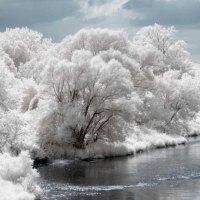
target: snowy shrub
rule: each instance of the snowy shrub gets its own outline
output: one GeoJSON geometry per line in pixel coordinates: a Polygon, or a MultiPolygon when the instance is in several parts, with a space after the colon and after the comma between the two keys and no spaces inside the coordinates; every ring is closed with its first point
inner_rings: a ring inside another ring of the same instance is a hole
{"type": "Polygon", "coordinates": [[[0,154],[0,186],[1,184],[0,191],[0,198],[3,200],[35,200],[35,198],[39,196],[41,192],[41,189],[37,186],[36,182],[39,175],[35,169],[32,169],[32,165],[33,163],[28,153],[29,152],[23,152],[18,156],[17,157],[9,155],[8,153],[0,154]]]}
{"type": "Polygon", "coordinates": [[[30,152],[37,148],[37,144],[36,134],[33,126],[33,122],[29,119],[33,116],[29,116],[23,115],[16,110],[11,110],[13,111],[4,112],[0,113],[0,152],[8,151],[13,153],[17,155],[18,154],[23,150],[29,150],[30,152]]]}

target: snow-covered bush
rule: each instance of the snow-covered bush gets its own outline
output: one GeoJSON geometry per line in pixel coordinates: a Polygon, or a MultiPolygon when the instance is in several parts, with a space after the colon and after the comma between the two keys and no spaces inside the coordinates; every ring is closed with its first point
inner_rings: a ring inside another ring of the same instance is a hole
{"type": "Polygon", "coordinates": [[[37,140],[37,136],[34,124],[34,120],[31,118],[35,116],[32,114],[23,114],[16,110],[9,110],[11,111],[4,112],[0,112],[0,152],[10,152],[16,155],[17,155],[23,150],[27,150],[31,152],[36,150],[37,148],[38,150],[37,140]]]}
{"type": "Polygon", "coordinates": [[[37,185],[37,179],[39,175],[36,170],[37,169],[32,169],[32,166],[33,162],[30,157],[28,152],[21,152],[21,154],[20,155],[16,157],[9,154],[8,153],[0,154],[0,186],[1,184],[0,191],[0,199],[5,200],[34,200],[40,195],[41,191],[41,190],[37,185]]]}

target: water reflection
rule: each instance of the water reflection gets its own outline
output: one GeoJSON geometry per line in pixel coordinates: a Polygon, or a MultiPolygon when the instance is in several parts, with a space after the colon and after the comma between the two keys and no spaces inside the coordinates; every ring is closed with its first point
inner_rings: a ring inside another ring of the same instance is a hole
{"type": "Polygon", "coordinates": [[[47,193],[45,199],[52,200],[50,199],[63,200],[69,199],[72,200],[108,200],[112,199],[119,200],[139,200],[143,199],[152,200],[182,200],[189,199],[193,200],[200,199],[200,156],[199,152],[200,148],[200,142],[191,142],[188,146],[179,146],[181,147],[153,151],[144,153],[133,157],[129,157],[113,159],[100,160],[96,160],[92,162],[74,161],[57,161],[47,166],[39,168],[41,176],[41,186],[47,190],[47,193]]]}

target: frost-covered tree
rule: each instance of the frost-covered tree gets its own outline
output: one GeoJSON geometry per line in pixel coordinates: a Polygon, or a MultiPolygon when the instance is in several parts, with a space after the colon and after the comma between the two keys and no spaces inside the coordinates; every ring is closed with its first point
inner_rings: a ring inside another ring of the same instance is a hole
{"type": "Polygon", "coordinates": [[[186,43],[185,42],[181,40],[177,40],[175,36],[176,31],[174,27],[171,27],[167,28],[157,24],[153,25],[155,26],[148,26],[143,28],[139,31],[137,32],[135,37],[134,38],[133,42],[137,47],[141,64],[142,66],[146,65],[153,64],[154,68],[158,66],[161,73],[171,69],[174,70],[180,70],[182,71],[191,69],[190,68],[190,63],[188,58],[189,54],[186,50],[185,47],[186,47],[186,43]],[[153,60],[156,63],[152,63],[153,60]],[[143,48],[143,50],[140,49],[143,48]]]}
{"type": "Polygon", "coordinates": [[[136,49],[138,55],[136,58],[140,65],[140,75],[138,79],[134,79],[135,85],[138,89],[140,96],[143,101],[143,109],[137,120],[139,124],[144,124],[150,127],[155,128],[168,133],[182,133],[187,132],[187,128],[184,124],[189,120],[192,115],[199,110],[199,87],[200,87],[198,79],[193,76],[191,72],[192,66],[193,65],[188,58],[188,53],[185,49],[185,43],[182,41],[176,40],[174,35],[175,31],[174,27],[167,28],[156,24],[153,26],[146,27],[137,33],[132,46],[136,49]],[[188,85],[190,82],[193,85],[189,90],[188,85]],[[188,96],[190,96],[190,100],[188,100],[188,96]]]}
{"type": "Polygon", "coordinates": [[[178,74],[173,72],[169,73],[163,75],[155,78],[155,82],[151,90],[146,89],[142,94],[143,106],[141,114],[138,116],[137,120],[139,124],[145,125],[151,128],[157,129],[163,132],[166,132],[172,134],[187,134],[187,129],[186,125],[187,121],[193,118],[194,114],[198,111],[200,107],[199,100],[199,86],[200,88],[199,81],[188,75],[184,75],[181,80],[177,79],[178,74]],[[191,83],[194,87],[189,87],[191,83]]]}
{"type": "Polygon", "coordinates": [[[128,37],[126,33],[122,31],[114,31],[107,29],[83,29],[73,36],[69,36],[64,39],[58,46],[57,51],[59,52],[59,56],[66,59],[70,60],[75,50],[79,50],[84,49],[90,51],[93,55],[97,55],[99,53],[103,51],[106,51],[110,49],[114,49],[124,53],[126,53],[128,49],[129,43],[128,37]]]}
{"type": "Polygon", "coordinates": [[[160,25],[156,24],[153,26],[148,26],[143,28],[139,31],[136,33],[135,40],[138,44],[143,45],[150,44],[158,49],[161,53],[165,55],[169,49],[172,44],[174,44],[175,40],[174,37],[173,37],[176,32],[175,28],[173,27],[166,28],[160,25]]]}
{"type": "Polygon", "coordinates": [[[28,125],[27,117],[23,116],[20,110],[21,107],[23,111],[31,110],[37,106],[33,102],[35,95],[36,91],[34,81],[18,78],[17,79],[16,73],[15,66],[14,66],[11,58],[4,51],[0,51],[0,152],[6,151],[10,151],[12,153],[17,154],[23,149],[27,149],[27,146],[31,152],[32,148],[28,140],[35,138],[30,136],[35,133],[29,124],[28,125]],[[24,94],[26,91],[26,95],[24,94]]]}
{"type": "Polygon", "coordinates": [[[22,69],[24,64],[29,61],[38,54],[40,53],[48,48],[50,44],[50,40],[44,40],[42,34],[35,31],[30,30],[27,28],[16,28],[14,29],[8,29],[4,32],[0,33],[0,52],[3,51],[7,56],[10,60],[11,65],[13,64],[16,69],[17,72],[23,73],[23,69],[22,69]]]}
{"type": "Polygon", "coordinates": [[[133,84],[131,78],[130,72],[121,65],[118,61],[113,59],[106,63],[98,56],[93,56],[90,51],[83,50],[79,50],[73,52],[71,62],[64,60],[61,61],[49,68],[47,73],[47,81],[51,80],[48,84],[53,96],[57,102],[56,110],[42,120],[41,134],[42,140],[47,143],[52,137],[52,133],[54,138],[59,137],[62,142],[71,143],[78,148],[82,148],[90,141],[94,142],[103,137],[108,139],[117,140],[123,137],[123,127],[126,122],[133,122],[134,114],[137,109],[137,104],[141,103],[138,96],[134,91],[133,84]],[[53,129],[49,132],[49,126],[53,129]]]}

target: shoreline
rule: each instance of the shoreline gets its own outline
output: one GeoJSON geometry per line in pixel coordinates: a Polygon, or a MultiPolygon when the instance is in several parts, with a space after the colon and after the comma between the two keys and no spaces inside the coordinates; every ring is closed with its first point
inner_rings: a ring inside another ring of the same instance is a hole
{"type": "MultiPolygon", "coordinates": [[[[89,162],[98,159],[114,159],[120,157],[134,156],[138,154],[144,153],[149,151],[162,149],[173,148],[174,148],[181,145],[187,145],[189,139],[193,138],[194,139],[198,138],[200,135],[195,133],[184,137],[186,139],[180,142],[174,143],[168,144],[170,143],[165,143],[165,145],[155,145],[149,146],[145,148],[139,148],[134,150],[136,151],[132,151],[122,154],[107,155],[99,156],[100,155],[93,156],[79,157],[77,156],[73,158],[72,157],[58,158],[51,158],[47,157],[43,158],[38,158],[34,159],[34,168],[37,168],[41,166],[50,164],[51,163],[56,160],[77,160],[89,162]]],[[[82,151],[86,151],[87,149],[87,148],[83,150],[82,151]]],[[[82,150],[78,150],[80,151],[82,150]]]]}

